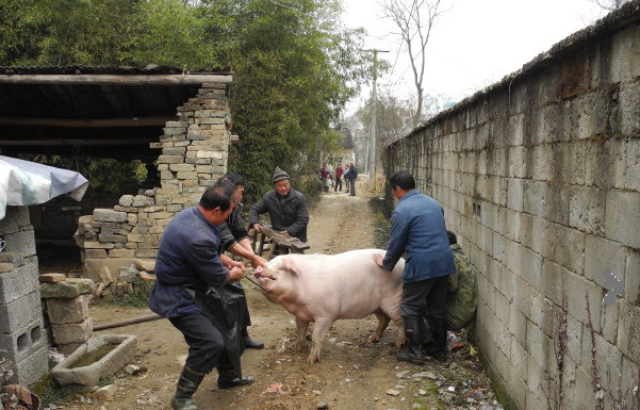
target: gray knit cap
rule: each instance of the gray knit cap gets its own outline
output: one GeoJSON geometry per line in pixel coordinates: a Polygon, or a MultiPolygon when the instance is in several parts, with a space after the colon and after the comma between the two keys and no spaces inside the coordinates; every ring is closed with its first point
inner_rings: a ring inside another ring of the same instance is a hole
{"type": "Polygon", "coordinates": [[[290,179],[290,176],[284,171],[278,167],[277,166],[273,175],[273,181],[274,183],[282,180],[289,179],[290,179]]]}

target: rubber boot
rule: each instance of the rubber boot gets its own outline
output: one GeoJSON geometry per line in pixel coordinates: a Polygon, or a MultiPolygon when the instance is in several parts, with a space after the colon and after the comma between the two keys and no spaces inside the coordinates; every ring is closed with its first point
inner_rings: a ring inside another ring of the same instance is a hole
{"type": "Polygon", "coordinates": [[[263,349],[265,345],[261,342],[257,342],[251,339],[248,333],[246,326],[242,331],[242,335],[245,347],[246,348],[259,349],[263,349]]]}
{"type": "Polygon", "coordinates": [[[421,325],[422,318],[417,316],[412,316],[410,317],[405,317],[404,319],[407,341],[405,345],[397,355],[397,359],[401,361],[408,361],[416,363],[423,363],[425,358],[422,350],[423,346],[422,323],[421,325]]]}
{"type": "Polygon", "coordinates": [[[424,318],[421,320],[422,326],[423,351],[426,347],[432,343],[432,335],[431,328],[428,322],[424,318]]]}
{"type": "Polygon", "coordinates": [[[217,383],[219,389],[227,389],[231,388],[244,386],[252,384],[255,380],[252,376],[238,377],[234,371],[232,366],[219,366],[218,369],[219,375],[217,383]]]}
{"type": "Polygon", "coordinates": [[[446,352],[446,347],[447,333],[446,324],[444,320],[437,320],[431,319],[430,324],[432,335],[432,341],[426,345],[425,350],[426,353],[436,359],[441,360],[446,360],[447,355],[446,352]]]}
{"type": "Polygon", "coordinates": [[[198,410],[198,408],[192,399],[193,394],[195,393],[202,381],[205,375],[204,373],[199,373],[191,369],[185,365],[179,378],[176,392],[171,401],[171,408],[174,410],[198,410]]]}

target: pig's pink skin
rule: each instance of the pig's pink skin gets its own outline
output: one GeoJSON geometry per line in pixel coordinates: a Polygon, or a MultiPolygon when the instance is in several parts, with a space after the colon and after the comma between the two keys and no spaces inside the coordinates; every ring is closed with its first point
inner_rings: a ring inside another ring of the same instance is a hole
{"type": "Polygon", "coordinates": [[[309,323],[315,322],[312,338],[312,347],[308,362],[313,363],[319,359],[322,341],[333,322],[338,319],[357,319],[375,313],[379,321],[378,327],[368,341],[372,342],[377,341],[388,324],[391,318],[398,327],[398,338],[396,343],[398,347],[404,343],[405,337],[403,320],[400,314],[400,306],[402,295],[402,272],[404,268],[404,260],[399,260],[392,273],[380,268],[373,260],[373,255],[378,254],[384,255],[384,251],[373,249],[351,251],[336,255],[305,255],[293,254],[279,256],[270,261],[265,270],[257,269],[255,274],[262,286],[269,291],[264,295],[271,301],[280,304],[289,312],[295,316],[298,330],[297,341],[298,350],[303,345],[309,323]]]}

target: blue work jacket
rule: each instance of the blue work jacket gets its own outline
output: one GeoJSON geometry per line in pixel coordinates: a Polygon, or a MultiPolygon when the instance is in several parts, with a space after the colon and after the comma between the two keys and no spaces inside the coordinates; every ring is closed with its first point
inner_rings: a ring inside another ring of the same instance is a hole
{"type": "Polygon", "coordinates": [[[198,207],[187,209],[177,214],[165,229],[159,249],[155,267],[155,272],[157,279],[149,303],[151,310],[164,317],[170,318],[177,317],[190,313],[197,313],[202,312],[192,298],[186,294],[182,287],[187,287],[191,289],[204,289],[210,286],[218,287],[226,281],[229,271],[222,265],[219,255],[220,240],[216,227],[209,222],[200,211],[198,207]]]}
{"type": "Polygon", "coordinates": [[[393,214],[391,232],[387,247],[387,251],[383,261],[384,268],[391,271],[405,251],[406,253],[406,262],[403,274],[403,283],[410,283],[449,275],[456,271],[453,255],[449,245],[442,208],[436,200],[415,189],[408,192],[399,202],[393,214]]]}

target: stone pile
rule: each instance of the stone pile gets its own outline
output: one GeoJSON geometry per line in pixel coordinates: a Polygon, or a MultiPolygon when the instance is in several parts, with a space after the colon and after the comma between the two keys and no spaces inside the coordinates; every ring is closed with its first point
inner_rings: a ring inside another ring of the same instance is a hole
{"type": "Polygon", "coordinates": [[[155,260],[150,260],[134,259],[130,265],[121,267],[116,278],[112,275],[108,267],[104,266],[101,268],[100,277],[101,282],[98,286],[96,293],[107,298],[144,293],[149,293],[153,287],[156,278],[153,273],[155,265],[155,260]]]}
{"type": "Polygon", "coordinates": [[[53,342],[61,353],[68,355],[91,338],[93,330],[93,323],[89,315],[88,306],[91,296],[95,289],[95,284],[93,280],[80,278],[68,278],[63,274],[40,274],[41,287],[41,296],[46,302],[46,310],[52,332],[53,342]]]}
{"type": "MultiPolygon", "coordinates": [[[[81,216],[75,238],[82,251],[84,277],[103,283],[103,294],[119,295],[136,292],[136,273],[131,267],[136,259],[155,259],[162,235],[166,226],[176,214],[184,209],[197,205],[204,190],[227,170],[228,147],[232,137],[229,131],[230,117],[226,94],[227,83],[203,84],[196,98],[192,98],[176,110],[179,120],[166,122],[163,135],[159,136],[159,142],[150,144],[152,148],[162,149],[157,161],[157,168],[162,186],[134,195],[124,195],[119,200],[119,204],[112,209],[94,209],[93,215],[81,216]],[[104,271],[105,266],[111,278],[104,271]]],[[[145,273],[138,276],[144,279],[153,279],[144,275],[149,271],[142,269],[145,273]]],[[[149,285],[143,282],[139,286],[143,289],[149,285]]]]}

